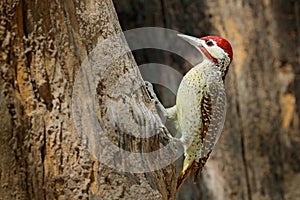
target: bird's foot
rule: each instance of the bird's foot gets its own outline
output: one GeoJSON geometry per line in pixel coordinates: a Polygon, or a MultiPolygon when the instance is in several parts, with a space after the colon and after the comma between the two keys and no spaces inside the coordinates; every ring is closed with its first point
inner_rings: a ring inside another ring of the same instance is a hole
{"type": "Polygon", "coordinates": [[[169,132],[166,127],[163,126],[159,128],[159,130],[160,140],[164,146],[169,150],[165,151],[169,153],[167,154],[172,157],[177,158],[184,154],[184,149],[181,140],[172,136],[169,132]]]}
{"type": "Polygon", "coordinates": [[[161,138],[161,140],[163,144],[163,145],[167,145],[170,141],[174,139],[173,137],[169,132],[165,126],[161,126],[160,128],[159,126],[159,134],[161,138]]]}
{"type": "MultiPolygon", "coordinates": [[[[163,105],[159,100],[155,92],[151,83],[147,81],[145,81],[146,89],[147,90],[149,95],[151,99],[151,101],[153,101],[156,107],[158,113],[161,118],[164,119],[166,119],[167,115],[167,113],[166,109],[163,105]]],[[[164,121],[166,120],[162,120],[164,121]]]]}

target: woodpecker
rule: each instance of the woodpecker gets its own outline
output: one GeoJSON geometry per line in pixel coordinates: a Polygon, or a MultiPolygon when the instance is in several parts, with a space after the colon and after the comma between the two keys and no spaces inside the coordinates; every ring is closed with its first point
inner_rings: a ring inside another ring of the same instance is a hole
{"type": "MultiPolygon", "coordinates": [[[[188,42],[202,54],[203,61],[192,68],[183,78],[179,86],[176,97],[176,105],[170,108],[165,109],[160,102],[156,99],[159,106],[168,119],[174,121],[178,130],[181,134],[181,138],[170,138],[175,139],[183,145],[185,159],[184,159],[182,171],[177,180],[177,192],[188,175],[194,176],[194,181],[202,170],[222,131],[225,119],[226,109],[226,97],[224,83],[225,77],[233,58],[233,53],[231,45],[226,39],[216,36],[207,36],[198,38],[182,34],[178,34],[178,36],[188,42]]],[[[153,89],[149,88],[150,93],[154,93],[153,89]]],[[[150,95],[156,98],[155,94],[150,95]]]]}
{"type": "Polygon", "coordinates": [[[186,178],[190,174],[196,178],[203,168],[208,158],[218,139],[223,128],[226,112],[226,97],[224,83],[225,77],[233,58],[233,54],[231,45],[226,39],[216,36],[207,36],[198,38],[182,34],[177,35],[195,47],[203,55],[203,61],[192,68],[183,78],[179,86],[176,98],[176,105],[170,108],[164,109],[168,119],[175,121],[181,134],[179,140],[183,145],[185,157],[182,170],[177,180],[177,190],[180,188],[186,178]]]}
{"type": "Polygon", "coordinates": [[[184,154],[185,158],[183,163],[183,167],[177,181],[177,191],[190,173],[195,179],[203,168],[222,131],[226,113],[226,97],[224,83],[225,77],[233,58],[233,53],[231,45],[226,39],[216,36],[206,36],[199,39],[194,37],[182,34],[177,35],[195,47],[203,55],[203,61],[192,68],[183,78],[179,86],[176,98],[176,105],[170,108],[166,109],[167,118],[177,121],[179,131],[181,132],[181,136],[180,140],[184,148],[184,154]]]}

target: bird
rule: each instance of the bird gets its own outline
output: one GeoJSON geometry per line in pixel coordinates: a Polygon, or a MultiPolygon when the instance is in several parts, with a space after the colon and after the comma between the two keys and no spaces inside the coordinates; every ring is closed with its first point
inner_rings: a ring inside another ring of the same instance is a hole
{"type": "Polygon", "coordinates": [[[224,125],[226,110],[226,96],[224,83],[226,75],[233,58],[233,51],[230,43],[224,38],[217,36],[206,36],[199,38],[183,34],[177,35],[195,48],[202,54],[203,61],[191,68],[186,74],[179,85],[176,97],[176,104],[172,107],[165,110],[168,119],[176,122],[178,131],[182,134],[179,140],[182,144],[184,151],[184,160],[182,169],[177,181],[176,191],[178,191],[189,174],[195,179],[200,174],[212,151],[220,135],[224,125]]]}

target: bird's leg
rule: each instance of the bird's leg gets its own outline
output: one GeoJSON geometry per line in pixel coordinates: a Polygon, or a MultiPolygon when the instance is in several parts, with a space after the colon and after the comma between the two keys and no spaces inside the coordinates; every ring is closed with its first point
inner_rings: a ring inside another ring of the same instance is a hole
{"type": "MultiPolygon", "coordinates": [[[[161,112],[163,117],[171,122],[178,132],[177,119],[176,105],[170,108],[165,108],[161,102],[159,100],[154,92],[152,84],[149,82],[145,81],[146,89],[151,99],[155,103],[157,111],[161,112]]],[[[176,152],[180,154],[184,154],[181,151],[183,150],[182,146],[183,147],[181,139],[172,136],[169,131],[170,131],[169,127],[167,125],[168,129],[162,124],[163,125],[159,127],[159,133],[161,137],[163,145],[171,144],[169,145],[168,145],[171,149],[172,152],[176,152]]]]}
{"type": "Polygon", "coordinates": [[[162,113],[162,116],[166,118],[167,117],[167,113],[166,109],[159,100],[154,91],[153,87],[151,83],[147,81],[145,81],[146,88],[150,97],[152,101],[154,101],[156,107],[158,111],[162,113]]]}
{"type": "Polygon", "coordinates": [[[169,108],[165,108],[161,102],[159,100],[154,91],[153,87],[151,83],[147,81],[145,81],[146,87],[147,90],[150,96],[150,97],[154,102],[157,108],[162,114],[162,116],[168,119],[169,120],[173,121],[177,120],[176,105],[173,105],[175,106],[169,108]]]}
{"type": "MultiPolygon", "coordinates": [[[[168,119],[174,119],[176,115],[176,108],[175,106],[166,109],[157,97],[156,93],[154,91],[153,87],[151,83],[147,81],[145,81],[146,88],[150,97],[152,101],[154,101],[157,111],[161,118],[168,119]]],[[[159,132],[163,133],[163,138],[168,141],[173,138],[172,136],[166,128],[165,126],[161,126],[160,129],[162,130],[159,132]]]]}

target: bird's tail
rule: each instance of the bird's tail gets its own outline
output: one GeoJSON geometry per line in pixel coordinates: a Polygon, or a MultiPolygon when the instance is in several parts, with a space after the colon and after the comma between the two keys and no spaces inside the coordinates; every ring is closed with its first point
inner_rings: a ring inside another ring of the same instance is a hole
{"type": "Polygon", "coordinates": [[[176,191],[178,191],[187,177],[191,170],[191,168],[190,166],[187,170],[183,170],[177,179],[177,182],[176,191]]]}
{"type": "Polygon", "coordinates": [[[197,163],[196,167],[192,168],[194,169],[193,172],[194,180],[194,184],[195,182],[196,184],[197,178],[202,171],[204,167],[204,166],[206,163],[209,157],[210,153],[209,154],[205,156],[199,160],[199,163],[197,163]]]}
{"type": "Polygon", "coordinates": [[[178,191],[189,174],[193,177],[194,181],[195,184],[198,176],[201,172],[202,171],[205,164],[209,157],[210,152],[209,154],[204,157],[203,158],[198,161],[200,162],[193,161],[192,163],[186,170],[182,170],[182,171],[177,180],[177,184],[176,191],[178,191]]]}

